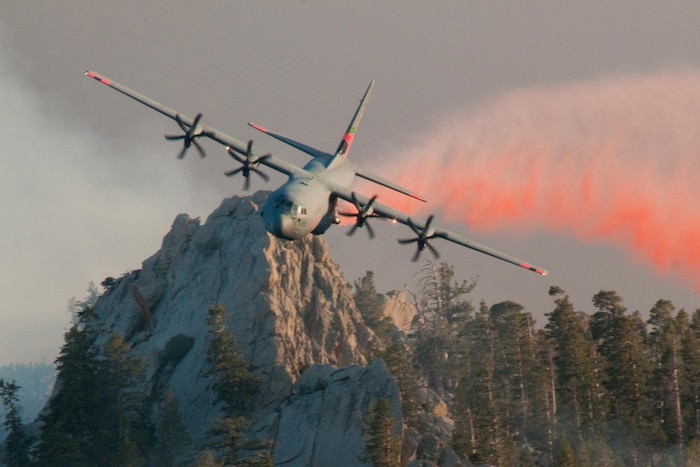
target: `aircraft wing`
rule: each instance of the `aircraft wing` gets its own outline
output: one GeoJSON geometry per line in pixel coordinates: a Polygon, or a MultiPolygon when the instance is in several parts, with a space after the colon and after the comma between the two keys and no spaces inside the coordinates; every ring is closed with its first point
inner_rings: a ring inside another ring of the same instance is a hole
{"type": "MultiPolygon", "coordinates": [[[[432,224],[432,215],[424,222],[419,222],[402,212],[369,199],[329,180],[318,174],[313,174],[295,165],[268,154],[261,154],[254,151],[252,144],[241,141],[213,128],[199,124],[201,113],[192,119],[133,90],[92,71],[85,71],[87,76],[139,102],[173,120],[180,126],[185,134],[167,139],[183,139],[185,144],[181,157],[190,144],[194,144],[203,155],[203,151],[196,142],[197,138],[206,137],[215,141],[238,153],[243,154],[251,159],[247,162],[252,165],[262,164],[286,175],[320,179],[338,197],[346,201],[368,208],[365,214],[369,217],[374,214],[406,225],[416,234],[415,238],[398,241],[402,243],[417,243],[419,254],[426,246],[434,252],[434,248],[430,243],[433,239],[441,238],[546,276],[547,271],[516,258],[471,240],[432,224]]],[[[377,181],[378,176],[365,174],[358,170],[358,175],[393,188],[392,183],[384,180],[377,181]]]]}
{"type": "MultiPolygon", "coordinates": [[[[190,138],[207,137],[241,154],[246,154],[248,150],[248,143],[237,139],[211,127],[199,125],[199,115],[193,119],[112,80],[92,71],[86,71],[85,75],[137,101],[175,121],[182,127],[183,131],[191,131],[190,138]]],[[[260,163],[289,176],[313,176],[300,167],[268,154],[262,155],[251,148],[251,157],[254,163],[260,163]]]]}
{"type": "Polygon", "coordinates": [[[341,186],[326,181],[326,183],[336,196],[351,203],[358,204],[363,207],[370,205],[371,209],[368,215],[377,215],[408,226],[415,233],[416,238],[398,241],[402,243],[417,243],[418,249],[414,261],[424,246],[436,253],[430,242],[434,239],[440,238],[485,254],[542,275],[547,275],[548,271],[524,261],[467,238],[443,228],[432,224],[432,215],[425,222],[421,222],[400,211],[379,203],[341,186]]]}

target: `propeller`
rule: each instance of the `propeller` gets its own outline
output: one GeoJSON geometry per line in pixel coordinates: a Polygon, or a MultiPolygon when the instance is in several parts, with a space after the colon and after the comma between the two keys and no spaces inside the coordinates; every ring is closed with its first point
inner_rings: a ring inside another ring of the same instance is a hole
{"type": "Polygon", "coordinates": [[[165,139],[170,141],[179,140],[183,140],[183,147],[177,158],[179,159],[183,159],[187,151],[193,144],[199,153],[201,158],[204,158],[206,155],[205,151],[197,141],[198,138],[202,136],[209,136],[210,134],[203,131],[199,124],[202,115],[200,112],[195,118],[191,126],[184,123],[178,114],[175,115],[176,122],[184,133],[180,135],[165,135],[165,139]]]}
{"type": "Polygon", "coordinates": [[[253,145],[253,141],[249,140],[245,153],[231,147],[227,147],[227,152],[236,160],[242,164],[242,166],[233,170],[225,172],[225,175],[229,177],[237,174],[240,172],[245,177],[244,190],[248,191],[250,184],[250,173],[253,172],[257,174],[267,182],[270,177],[257,168],[261,161],[271,156],[272,155],[268,153],[255,158],[252,153],[253,145]],[[243,155],[239,155],[240,152],[243,155]]]}
{"type": "Polygon", "coordinates": [[[414,224],[410,218],[407,219],[408,225],[416,235],[416,238],[400,239],[397,241],[401,244],[417,243],[417,249],[412,259],[413,263],[419,259],[421,252],[425,249],[426,245],[430,250],[436,259],[440,259],[440,255],[436,248],[429,243],[434,238],[438,237],[430,227],[434,216],[430,215],[427,220],[425,225],[422,229],[414,224]]]}
{"type": "Polygon", "coordinates": [[[355,224],[353,226],[347,233],[348,236],[352,236],[358,227],[362,227],[366,226],[370,239],[375,238],[375,233],[368,221],[369,218],[374,217],[381,217],[374,213],[373,207],[372,207],[378,195],[373,196],[366,205],[362,206],[357,199],[355,193],[351,193],[352,200],[357,212],[338,212],[339,215],[346,217],[352,217],[356,218],[355,224]]]}

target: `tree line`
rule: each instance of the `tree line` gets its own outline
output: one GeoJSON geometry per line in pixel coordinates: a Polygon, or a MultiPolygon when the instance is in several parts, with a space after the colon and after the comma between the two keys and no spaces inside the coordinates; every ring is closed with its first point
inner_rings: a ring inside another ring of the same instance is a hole
{"type": "MultiPolygon", "coordinates": [[[[401,334],[383,313],[382,296],[376,290],[372,271],[352,284],[356,306],[380,339],[373,356],[383,358],[399,385],[405,424],[420,432],[423,428],[417,393],[421,386],[429,388],[446,401],[454,426],[450,446],[461,458],[492,465],[623,466],[700,466],[700,311],[677,310],[670,300],[658,300],[647,316],[627,310],[622,299],[615,291],[601,291],[592,298],[594,313],[579,312],[561,287],[551,287],[552,309],[540,325],[524,307],[514,302],[474,305],[471,295],[477,281],[457,280],[450,264],[428,262],[421,270],[413,298],[417,311],[410,335],[401,334]]],[[[113,466],[168,465],[272,465],[271,442],[247,438],[249,407],[254,407],[259,384],[235,343],[223,308],[213,305],[208,312],[209,337],[207,378],[211,378],[216,402],[223,416],[212,425],[206,445],[192,446],[174,393],[153,390],[145,383],[145,362],[131,356],[129,344],[118,334],[113,334],[101,345],[96,344],[99,332],[92,306],[84,303],[76,313],[57,361],[57,387],[49,405],[39,418],[40,432],[31,440],[22,426],[15,382],[0,380],[0,398],[6,414],[4,424],[9,434],[2,455],[6,464],[16,466],[86,465],[113,466]]],[[[376,465],[401,465],[401,449],[386,401],[378,401],[365,416],[367,444],[366,459],[376,465]]],[[[161,356],[175,366],[193,345],[189,336],[179,335],[169,341],[161,356]]]]}
{"type": "MultiPolygon", "coordinates": [[[[454,426],[450,446],[459,456],[477,464],[533,466],[700,466],[700,311],[676,310],[671,300],[658,300],[645,319],[639,311],[629,312],[616,291],[599,291],[592,299],[593,313],[578,312],[564,290],[555,286],[548,291],[553,303],[542,327],[522,305],[509,300],[489,306],[483,302],[475,306],[469,296],[477,281],[456,281],[450,264],[428,262],[420,272],[417,291],[413,296],[417,311],[411,337],[393,331],[381,316],[381,296],[375,292],[373,272],[354,282],[354,293],[359,309],[384,342],[380,351],[400,386],[406,424],[418,425],[417,387],[421,385],[429,388],[446,400],[454,426]]],[[[397,451],[380,465],[400,465],[397,451]]]]}
{"type": "MultiPolygon", "coordinates": [[[[130,355],[131,347],[120,334],[114,333],[102,344],[97,344],[100,333],[94,310],[87,304],[74,313],[73,324],[64,336],[64,343],[56,360],[56,388],[45,409],[38,418],[39,433],[31,437],[22,422],[18,394],[19,386],[13,381],[0,380],[0,400],[5,410],[4,425],[8,433],[2,454],[3,463],[12,467],[42,466],[101,467],[177,466],[216,467],[227,465],[272,466],[268,443],[247,439],[248,413],[258,393],[258,381],[237,345],[228,324],[227,312],[220,306],[213,306],[208,310],[209,342],[205,377],[211,378],[215,401],[223,416],[214,422],[204,445],[193,445],[179,409],[179,404],[173,392],[150,387],[145,379],[145,360],[130,355]],[[242,460],[238,455],[243,449],[248,454],[242,460]]],[[[176,365],[189,351],[193,344],[193,338],[181,334],[170,339],[161,355],[162,364],[176,365]]]]}

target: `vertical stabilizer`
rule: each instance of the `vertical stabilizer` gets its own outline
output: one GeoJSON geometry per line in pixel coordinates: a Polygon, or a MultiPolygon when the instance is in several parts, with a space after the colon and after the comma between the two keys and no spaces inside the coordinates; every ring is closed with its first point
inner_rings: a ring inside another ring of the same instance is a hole
{"type": "Polygon", "coordinates": [[[346,132],[335,153],[335,157],[341,156],[342,157],[347,156],[351,146],[360,121],[374,86],[375,81],[373,79],[367,89],[350,123],[346,132]]]}

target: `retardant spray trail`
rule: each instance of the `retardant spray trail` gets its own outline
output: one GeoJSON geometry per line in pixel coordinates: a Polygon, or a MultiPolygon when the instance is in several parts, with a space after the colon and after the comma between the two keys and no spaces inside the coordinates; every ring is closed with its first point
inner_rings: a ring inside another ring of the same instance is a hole
{"type": "Polygon", "coordinates": [[[422,206],[400,197],[380,196],[380,201],[413,212],[440,209],[447,221],[458,221],[472,231],[545,230],[569,234],[584,240],[606,241],[625,249],[663,271],[690,280],[700,292],[700,72],[689,71],[646,76],[614,76],[594,82],[528,90],[511,93],[480,108],[469,116],[446,121],[407,150],[390,157],[385,173],[401,184],[427,196],[431,203],[422,206]]]}

